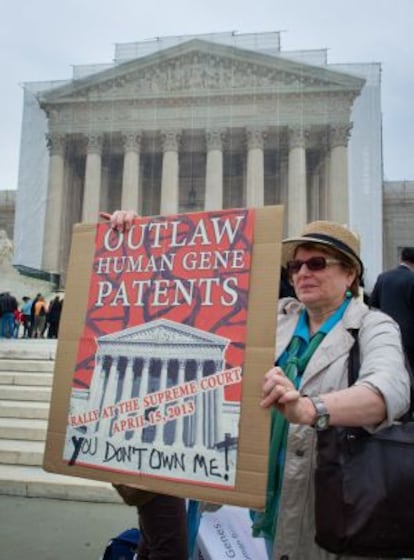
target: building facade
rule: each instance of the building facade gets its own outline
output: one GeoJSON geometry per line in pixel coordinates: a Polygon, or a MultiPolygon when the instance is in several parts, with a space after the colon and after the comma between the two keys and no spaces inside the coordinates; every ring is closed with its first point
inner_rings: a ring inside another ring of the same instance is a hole
{"type": "Polygon", "coordinates": [[[398,263],[400,259],[400,255],[402,247],[414,247],[414,181],[386,181],[384,184],[384,197],[383,201],[384,207],[384,269],[389,269],[395,267],[398,263]]]}
{"type": "Polygon", "coordinates": [[[382,267],[382,192],[379,89],[376,79],[380,70],[374,65],[339,66],[327,65],[325,51],[290,53],[281,52],[279,33],[239,35],[229,33],[195,37],[182,37],[116,46],[115,64],[75,69],[73,78],[63,83],[26,84],[15,236],[15,265],[39,269],[64,286],[72,226],[79,221],[97,222],[100,210],[110,212],[118,208],[134,209],[141,215],[171,214],[181,212],[274,204],[283,204],[285,208],[284,233],[290,235],[297,234],[308,220],[328,219],[349,225],[370,242],[363,255],[372,281],[382,267]],[[24,230],[25,215],[34,205],[39,216],[39,231],[24,230]],[[372,213],[370,226],[360,212],[368,199],[372,213]],[[367,122],[367,102],[375,119],[367,122]]]}

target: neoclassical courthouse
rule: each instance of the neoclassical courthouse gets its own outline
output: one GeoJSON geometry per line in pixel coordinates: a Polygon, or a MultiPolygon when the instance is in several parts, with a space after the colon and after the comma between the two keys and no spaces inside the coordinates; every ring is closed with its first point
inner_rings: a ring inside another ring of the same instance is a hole
{"type": "Polygon", "coordinates": [[[278,32],[255,34],[215,33],[209,35],[159,38],[149,41],[116,45],[113,64],[74,67],[72,78],[62,82],[26,83],[15,229],[15,265],[44,272],[64,286],[72,226],[79,221],[97,222],[99,212],[131,207],[143,216],[223,208],[280,204],[285,206],[284,233],[296,235],[309,219],[331,219],[348,225],[361,235],[363,259],[367,268],[366,284],[371,285],[383,267],[383,249],[380,67],[377,63],[328,65],[326,50],[291,52],[282,51],[278,32]],[[33,210],[39,218],[38,227],[29,226],[33,210]]]}

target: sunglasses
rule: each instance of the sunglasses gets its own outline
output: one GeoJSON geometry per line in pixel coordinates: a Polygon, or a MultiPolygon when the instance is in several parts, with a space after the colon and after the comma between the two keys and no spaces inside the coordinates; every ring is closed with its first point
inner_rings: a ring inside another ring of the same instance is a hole
{"type": "Polygon", "coordinates": [[[332,258],[326,258],[323,256],[315,256],[305,260],[301,260],[297,259],[288,261],[286,265],[287,270],[289,274],[297,274],[300,270],[303,265],[306,265],[309,271],[319,271],[324,270],[327,266],[332,265],[338,264],[341,262],[339,260],[332,258]]]}

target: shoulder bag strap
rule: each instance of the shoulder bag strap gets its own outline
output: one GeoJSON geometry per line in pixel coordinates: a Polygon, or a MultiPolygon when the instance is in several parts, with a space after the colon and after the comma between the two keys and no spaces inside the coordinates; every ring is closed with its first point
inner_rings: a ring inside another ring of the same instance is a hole
{"type": "MultiPolygon", "coordinates": [[[[359,377],[360,362],[359,329],[349,329],[350,334],[354,337],[354,343],[350,351],[348,366],[348,387],[354,384],[359,377]]],[[[404,414],[403,419],[414,420],[414,380],[413,375],[404,352],[405,362],[405,366],[409,374],[410,382],[410,406],[408,411],[404,414]]]]}
{"type": "Polygon", "coordinates": [[[351,347],[348,364],[348,387],[354,384],[358,378],[359,374],[360,364],[360,357],[359,334],[359,329],[349,329],[350,333],[354,339],[354,343],[352,347],[351,347]]]}

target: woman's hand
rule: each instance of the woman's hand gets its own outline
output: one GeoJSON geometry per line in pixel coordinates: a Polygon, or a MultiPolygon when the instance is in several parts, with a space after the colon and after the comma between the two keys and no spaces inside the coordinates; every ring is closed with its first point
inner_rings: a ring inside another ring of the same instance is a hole
{"type": "Polygon", "coordinates": [[[315,410],[313,405],[307,397],[302,397],[291,381],[286,376],[280,367],[274,367],[265,374],[262,386],[262,398],[259,404],[266,409],[274,405],[286,418],[291,423],[312,425],[315,417],[315,410]]]}
{"type": "Polygon", "coordinates": [[[115,230],[121,232],[127,231],[131,228],[133,221],[137,216],[136,212],[132,210],[117,210],[111,214],[104,212],[100,212],[100,217],[111,222],[111,227],[115,230]]]}
{"type": "Polygon", "coordinates": [[[300,396],[293,384],[285,375],[283,371],[280,367],[274,367],[265,374],[262,386],[262,399],[260,403],[263,407],[267,408],[273,405],[279,404],[281,405],[296,400],[300,396]]]}

